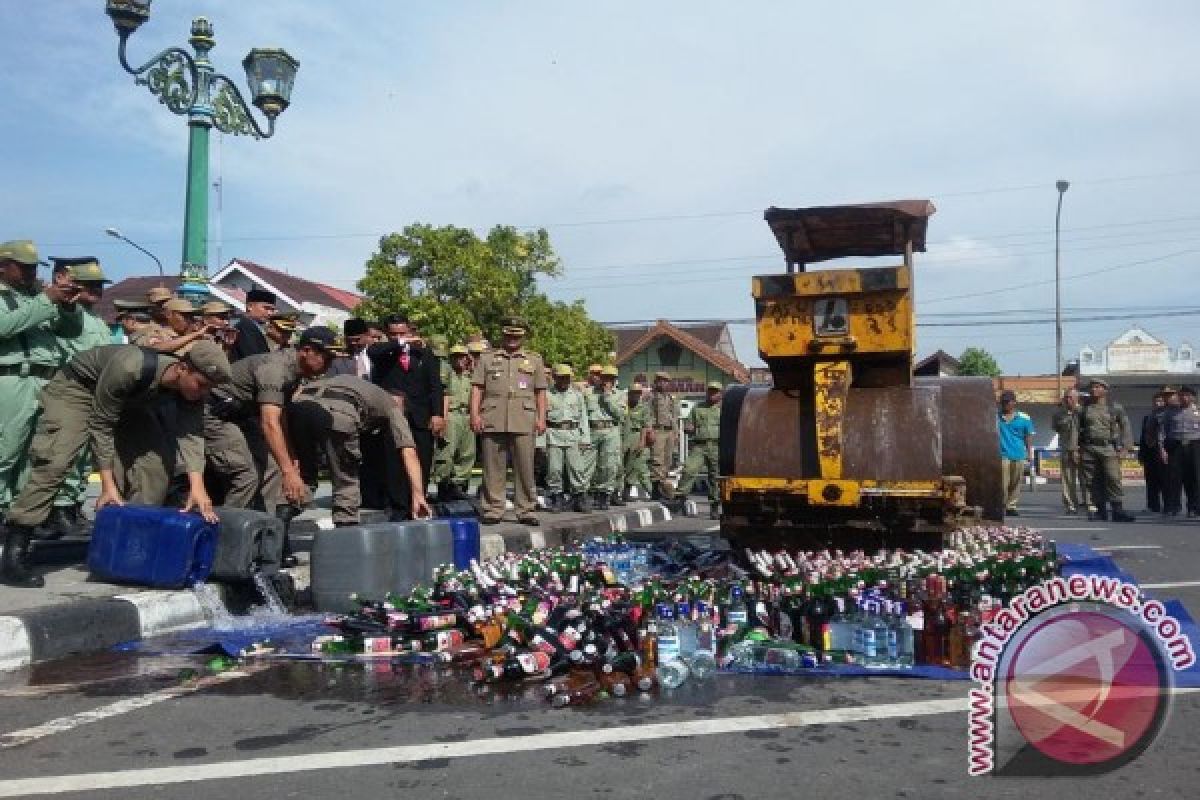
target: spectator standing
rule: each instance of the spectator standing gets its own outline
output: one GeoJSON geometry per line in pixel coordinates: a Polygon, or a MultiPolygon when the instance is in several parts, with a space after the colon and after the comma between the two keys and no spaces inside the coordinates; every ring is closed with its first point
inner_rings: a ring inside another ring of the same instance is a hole
{"type": "Polygon", "coordinates": [[[1071,442],[1077,445],[1080,404],[1079,391],[1073,387],[1065,391],[1060,406],[1053,418],[1053,427],[1058,436],[1063,505],[1066,514],[1073,515],[1088,506],[1087,490],[1082,479],[1078,446],[1068,450],[1067,443],[1071,442]]]}
{"type": "Polygon", "coordinates": [[[1166,463],[1162,457],[1161,430],[1167,408],[1167,397],[1176,395],[1171,387],[1165,387],[1153,396],[1151,411],[1143,417],[1138,445],[1138,460],[1143,469],[1147,500],[1147,510],[1157,514],[1165,509],[1163,501],[1166,473],[1166,463]]]}
{"type": "Polygon", "coordinates": [[[1133,445],[1131,429],[1127,414],[1120,404],[1108,401],[1108,383],[1096,377],[1089,382],[1090,401],[1081,410],[1078,437],[1078,446],[1081,453],[1081,464],[1089,490],[1089,495],[1097,509],[1088,519],[1102,521],[1110,519],[1117,522],[1134,522],[1135,518],[1123,510],[1123,488],[1120,461],[1122,453],[1131,450],[1133,445]]]}
{"type": "Polygon", "coordinates": [[[1174,516],[1181,512],[1183,495],[1186,494],[1188,517],[1195,517],[1200,511],[1200,409],[1196,405],[1195,388],[1185,385],[1178,392],[1179,407],[1167,407],[1162,420],[1160,457],[1166,465],[1166,483],[1164,493],[1164,513],[1174,516]]]}
{"type": "Polygon", "coordinates": [[[1019,516],[1018,505],[1026,464],[1032,461],[1033,456],[1032,447],[1034,428],[1032,421],[1027,414],[1017,409],[1017,401],[1015,393],[1009,389],[1001,393],[1000,408],[997,421],[1000,441],[1000,452],[1006,502],[1006,515],[1019,516]]]}

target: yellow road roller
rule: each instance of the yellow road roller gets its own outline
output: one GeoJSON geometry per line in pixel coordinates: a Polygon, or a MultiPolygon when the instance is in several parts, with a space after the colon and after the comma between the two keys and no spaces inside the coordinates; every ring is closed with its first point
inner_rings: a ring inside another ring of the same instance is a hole
{"type": "Polygon", "coordinates": [[[784,253],[787,273],[753,277],[758,348],[773,377],[772,386],[732,386],[724,395],[719,452],[722,507],[721,530],[734,546],[940,546],[942,535],[968,517],[1002,520],[1004,508],[994,394],[991,379],[970,377],[914,377],[913,252],[924,252],[928,221],[936,209],[928,199],[791,209],[771,207],[764,216],[784,253]],[[809,265],[844,257],[902,258],[900,265],[810,270],[809,265]]]}

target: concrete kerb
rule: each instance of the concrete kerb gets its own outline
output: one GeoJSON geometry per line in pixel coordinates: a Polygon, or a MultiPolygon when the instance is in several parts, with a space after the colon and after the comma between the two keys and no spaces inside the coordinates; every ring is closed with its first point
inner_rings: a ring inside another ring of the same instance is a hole
{"type": "MultiPolygon", "coordinates": [[[[198,598],[190,591],[164,591],[136,592],[109,597],[85,598],[0,616],[0,670],[18,669],[35,663],[106,650],[118,644],[203,626],[210,622],[198,598]]],[[[589,515],[559,522],[552,518],[542,527],[507,526],[502,532],[491,532],[484,527],[481,537],[481,554],[484,558],[495,557],[506,552],[524,553],[534,549],[577,544],[591,537],[631,531],[671,519],[671,512],[659,503],[637,508],[589,515]]]]}

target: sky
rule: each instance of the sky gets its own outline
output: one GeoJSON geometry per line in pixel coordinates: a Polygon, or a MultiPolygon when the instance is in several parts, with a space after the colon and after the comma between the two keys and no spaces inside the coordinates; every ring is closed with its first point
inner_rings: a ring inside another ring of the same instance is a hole
{"type": "MultiPolygon", "coordinates": [[[[757,365],[749,276],[783,271],[783,259],[762,217],[763,209],[924,197],[938,206],[916,268],[919,355],[982,345],[1012,374],[1046,374],[1054,370],[1054,226],[1057,178],[1071,181],[1061,209],[1065,356],[1105,344],[1135,323],[1169,344],[1200,343],[1200,221],[1198,131],[1200,89],[1194,52],[1200,9],[1195,2],[801,2],[385,2],[381,0],[154,0],[151,18],[130,40],[130,60],[140,64],[168,45],[184,45],[192,16],[206,15],[215,26],[214,66],[245,88],[240,60],[252,46],[283,46],[301,62],[292,102],[270,140],[213,136],[213,178],[223,182],[219,220],[214,195],[209,261],[243,258],[351,289],[381,236],[417,221],[486,230],[496,224],[547,228],[566,269],[544,287],[556,299],[584,298],[593,317],[606,322],[663,318],[731,320],[739,358],[757,365]]],[[[9,115],[0,136],[6,191],[0,193],[1,238],[33,238],[47,255],[97,255],[113,278],[152,272],[152,261],[102,232],[114,226],[176,268],[180,261],[187,127],[118,66],[116,37],[99,0],[0,0],[0,98],[9,115]]]]}

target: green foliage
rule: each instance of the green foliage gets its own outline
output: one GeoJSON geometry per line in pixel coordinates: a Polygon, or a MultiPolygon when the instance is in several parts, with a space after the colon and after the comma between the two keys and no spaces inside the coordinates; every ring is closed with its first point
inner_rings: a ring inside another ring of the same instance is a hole
{"type": "Polygon", "coordinates": [[[984,349],[975,347],[968,347],[962,353],[959,358],[958,374],[962,376],[983,376],[995,378],[1001,375],[1001,370],[995,358],[984,349]]]}
{"type": "Polygon", "coordinates": [[[530,346],[551,364],[565,360],[578,366],[603,361],[612,346],[612,337],[603,327],[589,318],[581,299],[569,304],[551,301],[537,288],[537,276],[560,276],[561,264],[551,245],[547,231],[521,232],[510,226],[495,226],[483,240],[470,230],[453,226],[434,227],[426,224],[412,224],[399,233],[382,237],[378,249],[366,263],[366,274],[357,286],[368,297],[358,313],[375,318],[403,311],[419,325],[423,336],[442,333],[453,343],[464,342],[469,334],[480,331],[491,341],[499,342],[502,317],[515,313],[525,317],[531,326],[530,346]]]}

